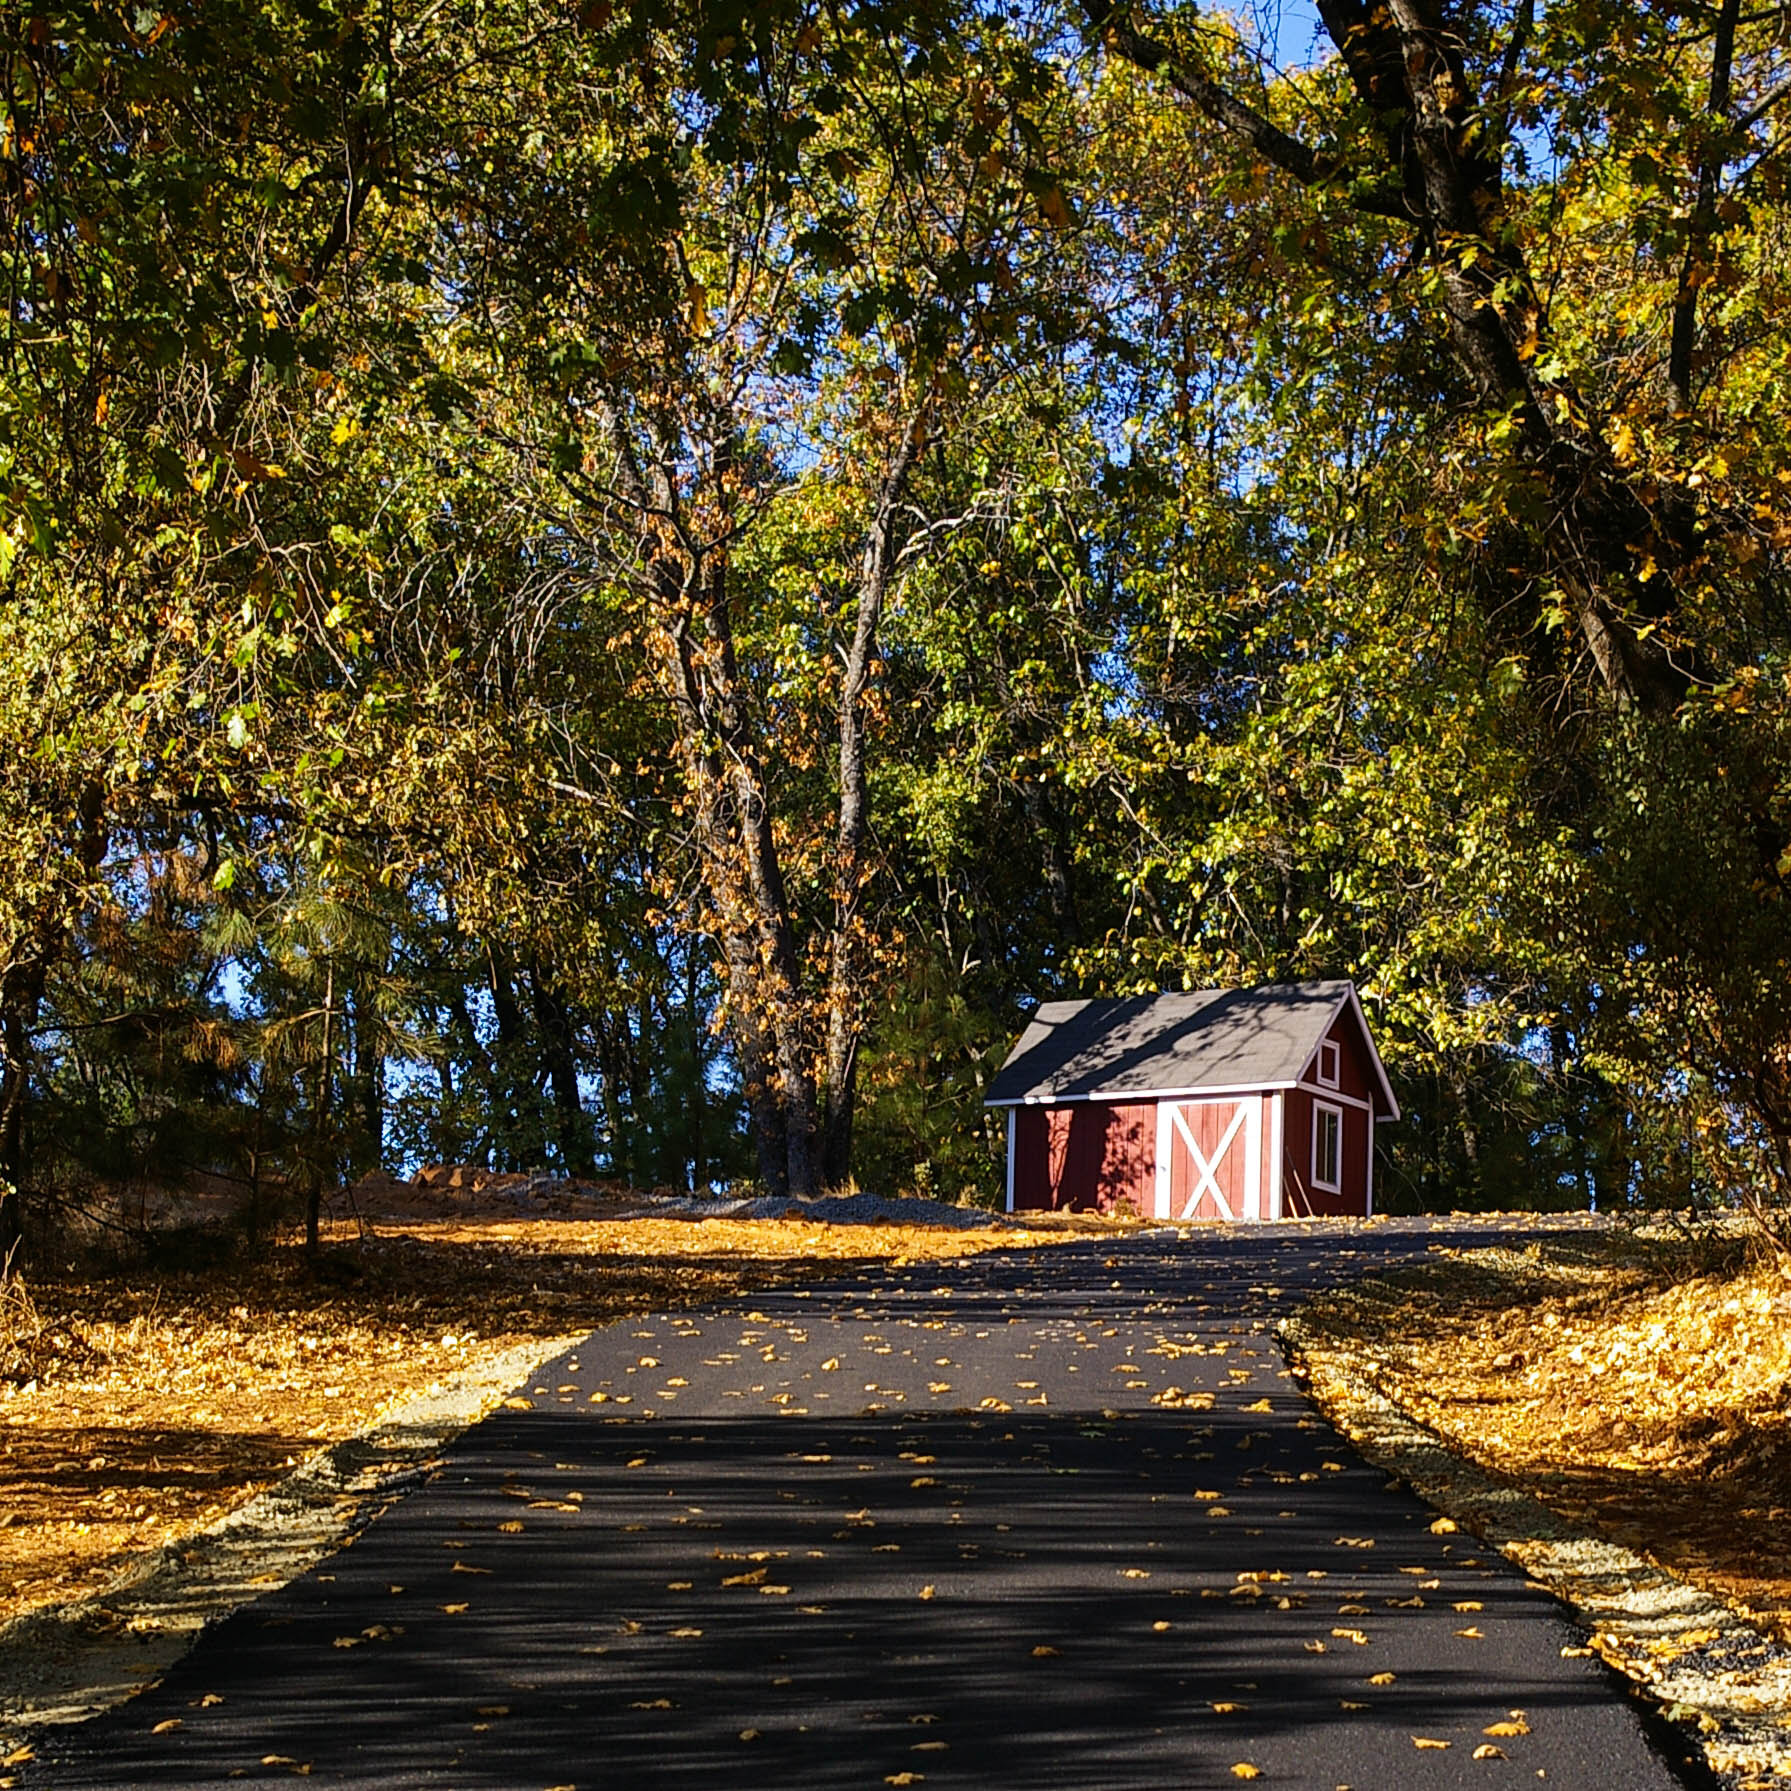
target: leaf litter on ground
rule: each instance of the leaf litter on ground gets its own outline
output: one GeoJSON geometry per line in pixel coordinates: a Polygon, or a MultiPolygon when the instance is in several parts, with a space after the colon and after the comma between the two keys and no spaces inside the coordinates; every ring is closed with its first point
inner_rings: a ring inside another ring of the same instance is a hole
{"type": "Polygon", "coordinates": [[[311,1272],[295,1239],[280,1239],[259,1257],[195,1272],[104,1271],[50,1263],[14,1285],[4,1333],[17,1346],[0,1397],[0,1621],[97,1592],[135,1560],[203,1529],[320,1449],[358,1432],[386,1408],[451,1380],[514,1346],[627,1317],[835,1275],[872,1263],[901,1266],[1068,1240],[1086,1227],[826,1224],[803,1218],[638,1218],[621,1200],[565,1200],[525,1215],[508,1202],[403,1190],[403,1196],[326,1228],[328,1276],[311,1272]]]}

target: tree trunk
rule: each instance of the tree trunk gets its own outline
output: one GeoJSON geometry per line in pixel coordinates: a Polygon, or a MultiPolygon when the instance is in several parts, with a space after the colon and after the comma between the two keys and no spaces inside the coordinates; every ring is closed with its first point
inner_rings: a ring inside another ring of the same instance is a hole
{"type": "Polygon", "coordinates": [[[380,1042],[377,1010],[369,991],[370,975],[357,980],[353,989],[353,1057],[357,1144],[353,1163],[357,1173],[366,1173],[381,1166],[383,1159],[385,1057],[380,1042]]]}
{"type": "Polygon", "coordinates": [[[540,1139],[543,1130],[521,1008],[517,1000],[513,964],[506,953],[488,947],[488,988],[492,998],[496,1032],[492,1055],[496,1073],[494,1104],[504,1120],[496,1167],[510,1172],[525,1168],[532,1148],[540,1139]],[[526,1064],[530,1073],[525,1082],[523,1071],[526,1064]]]}
{"type": "Polygon", "coordinates": [[[1434,0],[1318,0],[1320,15],[1379,138],[1379,164],[1367,170],[1341,165],[1285,132],[1176,51],[1136,29],[1117,0],[1083,0],[1090,21],[1115,53],[1162,77],[1256,155],[1306,185],[1338,187],[1357,210],[1406,223],[1435,269],[1454,359],[1485,409],[1512,417],[1516,458],[1540,483],[1539,501],[1549,518],[1542,540],[1550,574],[1575,607],[1577,624],[1601,680],[1617,704],[1667,715],[1685,698],[1693,671],[1671,654],[1659,630],[1677,611],[1699,550],[1687,508],[1661,500],[1652,506],[1629,484],[1575,389],[1539,370],[1549,365],[1547,312],[1510,220],[1502,176],[1504,92],[1475,93],[1468,79],[1462,34],[1434,0]]]}
{"type": "Polygon", "coordinates": [[[913,465],[923,441],[927,404],[923,401],[885,471],[861,554],[854,635],[845,656],[839,704],[839,787],[825,1065],[826,1110],[822,1169],[826,1186],[843,1186],[851,1180],[857,1067],[863,1026],[863,984],[866,972],[863,899],[871,874],[867,851],[869,827],[868,770],[863,705],[877,648],[878,629],[900,549],[894,528],[913,465]]]}
{"type": "Polygon", "coordinates": [[[693,935],[686,940],[685,985],[685,1006],[689,1036],[690,1070],[686,1102],[686,1150],[689,1163],[690,1189],[693,1194],[701,1192],[708,1183],[705,1134],[706,1082],[706,1030],[699,1006],[699,984],[700,968],[697,938],[693,935]]]}
{"type": "Polygon", "coordinates": [[[530,957],[527,977],[555,1110],[557,1140],[562,1169],[571,1176],[589,1177],[595,1174],[594,1146],[579,1087],[570,1013],[550,975],[544,971],[538,957],[530,957]]]}
{"type": "Polygon", "coordinates": [[[33,1063],[32,1034],[51,971],[71,936],[71,922],[85,898],[87,885],[103,861],[108,844],[104,788],[95,781],[83,787],[70,815],[65,872],[53,893],[21,931],[0,974],[0,1281],[10,1280],[19,1268],[23,1238],[25,1189],[28,1177],[26,1120],[33,1063]]]}
{"type": "Polygon", "coordinates": [[[1721,0],[1714,30],[1707,116],[1710,139],[1701,146],[1696,175],[1696,197],[1689,225],[1672,319],[1667,380],[1669,401],[1676,415],[1689,415],[1694,405],[1693,373],[1699,293],[1709,274],[1707,255],[1717,223],[1720,184],[1726,149],[1721,136],[1731,127],[1730,104],[1735,39],[1739,16],[1739,0],[1721,0]]]}
{"type": "Polygon", "coordinates": [[[321,1051],[313,1116],[312,1160],[308,1167],[305,1224],[305,1250],[308,1259],[315,1263],[320,1251],[320,1228],[322,1192],[327,1173],[326,1162],[334,1156],[330,1130],[334,1075],[334,1016],[335,1002],[334,965],[332,961],[327,964],[323,1007],[321,1051]]]}
{"type": "Polygon", "coordinates": [[[15,995],[0,1018],[0,1283],[11,1279],[16,1269],[22,1244],[23,1219],[21,1190],[25,1175],[24,1121],[30,1077],[30,1027],[36,1011],[35,1000],[27,1004],[15,995]]]}

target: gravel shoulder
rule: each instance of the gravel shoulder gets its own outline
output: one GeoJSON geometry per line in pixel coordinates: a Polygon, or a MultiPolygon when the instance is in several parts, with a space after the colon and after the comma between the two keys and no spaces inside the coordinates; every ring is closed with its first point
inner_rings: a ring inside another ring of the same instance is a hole
{"type": "Polygon", "coordinates": [[[29,1730],[84,1721],[138,1693],[190,1648],[204,1629],[333,1554],[428,1475],[445,1445],[495,1407],[537,1367],[576,1340],[566,1335],[494,1352],[450,1385],[402,1402],[371,1426],[315,1454],[283,1479],[212,1524],[158,1551],[97,1595],[26,1614],[0,1627],[0,1747],[11,1753],[29,1730]]]}
{"type": "Polygon", "coordinates": [[[1404,1410],[1385,1390],[1385,1359],[1371,1349],[1353,1345],[1332,1328],[1296,1314],[1277,1326],[1291,1365],[1320,1409],[1366,1458],[1400,1480],[1444,1515],[1435,1528],[1468,1531],[1521,1567],[1532,1581],[1569,1605],[1590,1632],[1590,1646],[1691,1736],[1711,1770],[1728,1784],[1751,1791],[1791,1781],[1791,1647],[1745,1620],[1724,1601],[1663,1566],[1657,1558],[1607,1537],[1551,1507],[1510,1477],[1491,1473],[1404,1410]]]}

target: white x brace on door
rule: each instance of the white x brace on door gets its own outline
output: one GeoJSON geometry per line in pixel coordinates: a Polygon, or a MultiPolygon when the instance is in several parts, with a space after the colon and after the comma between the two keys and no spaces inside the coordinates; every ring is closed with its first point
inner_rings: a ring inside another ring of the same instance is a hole
{"type": "Polygon", "coordinates": [[[1155,1216],[1166,1219],[1261,1219],[1261,1098],[1253,1097],[1158,1102],[1155,1216]]]}

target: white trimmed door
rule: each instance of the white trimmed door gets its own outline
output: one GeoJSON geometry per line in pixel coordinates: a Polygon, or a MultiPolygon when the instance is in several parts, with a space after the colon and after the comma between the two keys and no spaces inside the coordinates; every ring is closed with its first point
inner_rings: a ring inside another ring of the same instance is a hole
{"type": "Polygon", "coordinates": [[[1251,1094],[1158,1103],[1155,1214],[1160,1219],[1261,1220],[1264,1216],[1261,1203],[1262,1098],[1251,1094]]]}

